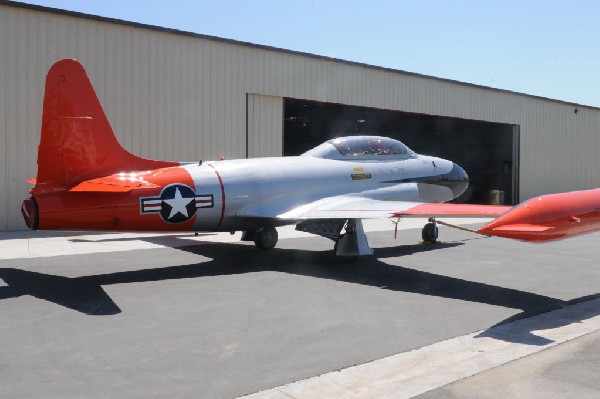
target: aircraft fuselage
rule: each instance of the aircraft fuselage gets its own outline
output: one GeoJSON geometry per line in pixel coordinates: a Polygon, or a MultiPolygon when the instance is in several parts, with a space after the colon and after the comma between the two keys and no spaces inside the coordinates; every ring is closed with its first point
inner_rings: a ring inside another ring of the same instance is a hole
{"type": "Polygon", "coordinates": [[[266,218],[271,215],[284,215],[289,210],[323,198],[344,195],[356,195],[382,201],[440,202],[450,200],[463,192],[468,183],[465,172],[452,162],[438,158],[420,155],[411,158],[382,161],[374,158],[359,161],[323,159],[309,156],[228,160],[199,163],[184,163],[179,166],[139,172],[115,174],[114,179],[143,183],[125,192],[80,191],[44,191],[42,187],[33,193],[40,216],[36,227],[40,229],[143,231],[187,230],[192,231],[231,231],[294,223],[295,220],[266,218]]]}

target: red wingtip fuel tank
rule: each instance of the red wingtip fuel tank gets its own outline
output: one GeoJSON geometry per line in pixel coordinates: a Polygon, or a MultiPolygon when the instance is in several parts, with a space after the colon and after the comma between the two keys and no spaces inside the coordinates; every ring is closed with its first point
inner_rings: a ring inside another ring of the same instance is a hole
{"type": "Polygon", "coordinates": [[[600,230],[600,189],[591,189],[593,190],[578,191],[546,195],[530,199],[515,207],[480,229],[479,233],[487,235],[537,242],[556,240],[600,230]]]}

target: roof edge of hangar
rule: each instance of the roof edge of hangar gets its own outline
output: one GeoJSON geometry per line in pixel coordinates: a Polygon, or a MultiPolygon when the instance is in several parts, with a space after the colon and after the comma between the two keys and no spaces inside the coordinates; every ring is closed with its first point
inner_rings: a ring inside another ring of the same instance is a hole
{"type": "Polygon", "coordinates": [[[0,6],[4,5],[13,7],[62,15],[138,28],[190,37],[198,38],[231,44],[301,56],[333,62],[400,74],[475,88],[514,95],[572,106],[600,111],[600,107],[593,106],[540,96],[482,85],[428,75],[403,70],[384,67],[326,56],[248,42],[186,31],[154,25],[101,16],[74,11],[7,0],[0,0],[0,6]]]}

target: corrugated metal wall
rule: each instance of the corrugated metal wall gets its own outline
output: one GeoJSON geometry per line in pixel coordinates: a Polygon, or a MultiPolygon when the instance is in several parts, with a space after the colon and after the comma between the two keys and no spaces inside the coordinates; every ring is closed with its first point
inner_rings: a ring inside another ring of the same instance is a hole
{"type": "Polygon", "coordinates": [[[202,37],[178,34],[133,26],[0,4],[0,136],[4,147],[0,151],[0,229],[24,229],[19,212],[20,203],[29,188],[25,180],[36,175],[36,152],[39,139],[43,86],[46,72],[52,63],[66,57],[77,58],[84,64],[118,138],[128,150],[143,156],[158,159],[195,160],[281,154],[282,97],[297,98],[520,125],[520,199],[544,193],[600,186],[600,113],[598,109],[573,105],[371,67],[202,37]]]}
{"type": "Polygon", "coordinates": [[[283,99],[280,97],[268,96],[251,93],[248,96],[247,110],[248,148],[248,157],[273,156],[281,156],[283,152],[283,99]]]}

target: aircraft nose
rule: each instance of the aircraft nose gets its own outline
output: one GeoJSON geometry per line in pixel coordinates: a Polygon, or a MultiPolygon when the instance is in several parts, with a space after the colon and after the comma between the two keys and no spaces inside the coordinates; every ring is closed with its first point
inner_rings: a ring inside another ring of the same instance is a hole
{"type": "Polygon", "coordinates": [[[469,181],[468,175],[464,169],[457,164],[453,162],[453,166],[447,177],[450,182],[450,187],[452,191],[455,198],[462,194],[468,187],[469,181]]]}

